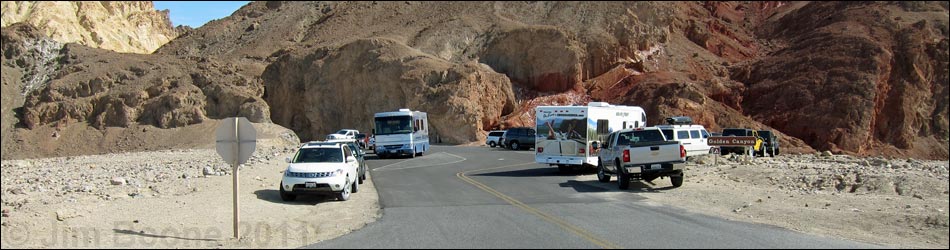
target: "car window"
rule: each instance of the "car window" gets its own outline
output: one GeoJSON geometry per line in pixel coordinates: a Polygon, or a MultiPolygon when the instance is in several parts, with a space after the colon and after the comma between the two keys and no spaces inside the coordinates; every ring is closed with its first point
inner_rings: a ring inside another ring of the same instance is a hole
{"type": "Polygon", "coordinates": [[[676,140],[690,139],[690,135],[689,131],[685,131],[686,130],[682,131],[677,131],[677,136],[676,140]]]}
{"type": "Polygon", "coordinates": [[[702,138],[709,138],[710,136],[710,135],[707,130],[700,130],[702,135],[702,138]]]}
{"type": "Polygon", "coordinates": [[[669,140],[673,140],[674,136],[673,135],[673,130],[671,129],[663,129],[665,130],[661,130],[666,138],[669,140]]]}
{"type": "Polygon", "coordinates": [[[343,148],[344,154],[346,158],[353,156],[352,152],[349,148],[349,146],[343,148]]]}
{"type": "Polygon", "coordinates": [[[304,148],[299,150],[293,162],[294,163],[334,163],[343,162],[342,155],[339,148],[304,148]]]}
{"type": "Polygon", "coordinates": [[[701,137],[699,130],[693,130],[689,131],[690,135],[691,138],[694,139],[700,139],[701,137]]]}

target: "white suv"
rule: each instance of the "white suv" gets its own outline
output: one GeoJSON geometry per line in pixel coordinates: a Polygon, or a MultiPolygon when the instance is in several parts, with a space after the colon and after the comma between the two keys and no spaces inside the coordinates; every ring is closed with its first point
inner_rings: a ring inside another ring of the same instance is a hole
{"type": "Polygon", "coordinates": [[[339,201],[345,201],[350,198],[350,194],[358,192],[358,173],[359,163],[350,148],[343,143],[308,143],[301,147],[293,158],[287,158],[286,161],[290,164],[284,173],[280,186],[280,198],[285,201],[294,201],[299,194],[334,194],[339,201]]]}
{"type": "Polygon", "coordinates": [[[709,153],[710,147],[707,142],[707,140],[710,135],[703,125],[656,125],[664,134],[665,137],[669,140],[677,141],[681,142],[686,151],[687,157],[690,157],[707,154],[709,153]]]}
{"type": "Polygon", "coordinates": [[[503,130],[498,130],[496,131],[491,131],[487,136],[486,145],[487,145],[493,148],[497,146],[501,146],[502,145],[499,139],[504,135],[505,131],[503,130]]]}
{"type": "Polygon", "coordinates": [[[326,139],[328,140],[345,139],[355,139],[356,135],[360,133],[358,130],[348,129],[342,129],[332,134],[329,134],[326,139]]]}

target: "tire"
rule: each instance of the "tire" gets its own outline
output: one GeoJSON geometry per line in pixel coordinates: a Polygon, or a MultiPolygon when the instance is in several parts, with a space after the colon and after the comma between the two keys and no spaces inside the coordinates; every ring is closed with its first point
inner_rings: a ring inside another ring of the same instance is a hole
{"type": "Polygon", "coordinates": [[[629,189],[630,183],[630,177],[626,172],[625,168],[620,165],[620,161],[618,159],[616,162],[618,178],[618,188],[622,190],[626,190],[629,189]]]}
{"type": "Polygon", "coordinates": [[[295,201],[296,199],[296,195],[291,194],[290,192],[286,192],[284,188],[283,189],[283,184],[281,181],[279,192],[281,200],[287,202],[295,201]]]}
{"type": "Polygon", "coordinates": [[[365,175],[366,171],[364,167],[361,167],[362,171],[359,175],[357,179],[359,184],[363,184],[363,183],[365,179],[365,175]]]}
{"type": "Polygon", "coordinates": [[[558,169],[560,173],[565,174],[570,174],[571,172],[571,167],[567,165],[558,165],[558,169]]]}
{"type": "Polygon", "coordinates": [[[520,150],[520,146],[521,146],[517,141],[513,141],[510,145],[510,148],[513,150],[520,150]]]}
{"type": "Polygon", "coordinates": [[[351,192],[354,193],[358,193],[359,189],[359,184],[363,181],[359,179],[361,178],[357,178],[357,181],[352,184],[351,192]]]}
{"type": "Polygon", "coordinates": [[[345,201],[349,200],[350,196],[351,189],[352,185],[348,183],[344,186],[344,189],[336,194],[336,197],[338,201],[345,201]]]}
{"type": "Polygon", "coordinates": [[[491,148],[495,148],[496,146],[495,142],[494,141],[490,141],[489,144],[489,145],[491,148]]]}
{"type": "Polygon", "coordinates": [[[683,173],[678,174],[680,175],[671,175],[670,178],[673,187],[681,187],[683,183],[684,177],[685,179],[685,174],[683,173]]]}
{"type": "Polygon", "coordinates": [[[597,168],[597,173],[598,181],[602,183],[606,183],[610,181],[611,177],[612,176],[607,175],[604,168],[602,161],[598,161],[599,164],[597,168]]]}

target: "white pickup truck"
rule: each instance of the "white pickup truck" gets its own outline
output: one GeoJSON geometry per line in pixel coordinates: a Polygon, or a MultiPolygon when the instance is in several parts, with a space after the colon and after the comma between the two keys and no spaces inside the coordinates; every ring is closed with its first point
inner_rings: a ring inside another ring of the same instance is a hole
{"type": "Polygon", "coordinates": [[[684,176],[683,172],[686,155],[685,147],[679,141],[667,140],[661,130],[655,126],[646,128],[630,129],[621,130],[610,133],[600,147],[598,154],[599,167],[597,173],[599,181],[605,183],[610,181],[611,176],[617,176],[619,189],[628,189],[631,180],[641,179],[649,182],[660,177],[670,177],[673,187],[681,187],[684,176]]]}

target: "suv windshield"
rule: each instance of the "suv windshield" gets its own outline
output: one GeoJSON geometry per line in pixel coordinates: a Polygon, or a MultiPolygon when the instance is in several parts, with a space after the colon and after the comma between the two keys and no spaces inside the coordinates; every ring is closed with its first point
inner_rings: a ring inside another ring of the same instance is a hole
{"type": "Polygon", "coordinates": [[[336,163],[343,162],[343,155],[340,148],[303,148],[298,151],[293,163],[336,163]]]}
{"type": "Polygon", "coordinates": [[[390,117],[379,117],[375,118],[375,126],[376,128],[375,135],[404,134],[412,133],[411,120],[411,116],[394,116],[390,117]]]}

